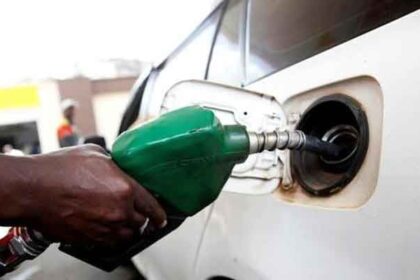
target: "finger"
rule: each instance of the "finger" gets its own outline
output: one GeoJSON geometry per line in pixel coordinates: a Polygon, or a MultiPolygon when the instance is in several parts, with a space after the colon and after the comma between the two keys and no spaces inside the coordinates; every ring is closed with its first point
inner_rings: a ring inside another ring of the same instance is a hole
{"type": "Polygon", "coordinates": [[[108,237],[113,235],[113,233],[112,228],[106,225],[101,224],[99,223],[83,221],[79,222],[77,231],[79,236],[83,236],[79,238],[81,243],[86,244],[92,245],[93,244],[100,244],[105,242],[106,243],[110,238],[108,237]]]}
{"type": "Polygon", "coordinates": [[[130,227],[137,229],[143,226],[148,218],[144,216],[144,215],[135,211],[134,212],[131,221],[129,223],[130,227]]]}
{"type": "Polygon", "coordinates": [[[150,218],[152,224],[157,228],[162,228],[166,225],[167,221],[166,214],[164,210],[153,196],[143,189],[139,191],[139,194],[135,198],[135,206],[136,210],[142,213],[147,217],[150,218]]]}
{"type": "Polygon", "coordinates": [[[90,144],[86,144],[83,146],[89,150],[96,152],[97,152],[104,155],[108,155],[108,153],[100,146],[96,144],[94,144],[88,143],[90,144]]]}
{"type": "Polygon", "coordinates": [[[150,218],[151,222],[158,228],[161,228],[165,226],[167,217],[165,212],[156,199],[147,191],[142,187],[136,183],[136,190],[134,199],[134,203],[135,209],[146,217],[150,218]]]}
{"type": "Polygon", "coordinates": [[[135,230],[131,228],[125,227],[120,227],[114,229],[108,234],[101,236],[95,238],[95,245],[101,246],[116,247],[130,243],[133,239],[135,235],[135,230]]]}
{"type": "Polygon", "coordinates": [[[148,235],[154,232],[155,230],[156,232],[156,230],[155,226],[151,223],[150,222],[147,226],[147,227],[144,228],[142,232],[140,232],[142,236],[143,235],[148,235]]]}
{"type": "Polygon", "coordinates": [[[132,228],[124,227],[125,228],[120,228],[117,232],[116,238],[117,237],[119,242],[123,243],[127,243],[131,241],[133,239],[134,235],[134,231],[132,228]]]}

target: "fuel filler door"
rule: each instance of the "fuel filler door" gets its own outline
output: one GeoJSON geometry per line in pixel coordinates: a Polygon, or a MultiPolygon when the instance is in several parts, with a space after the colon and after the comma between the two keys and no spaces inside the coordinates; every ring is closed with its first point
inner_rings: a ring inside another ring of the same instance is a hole
{"type": "Polygon", "coordinates": [[[181,82],[173,86],[166,94],[161,105],[160,113],[191,105],[199,105],[212,110],[223,124],[238,124],[246,126],[248,131],[257,133],[290,130],[300,130],[306,135],[314,136],[320,140],[346,147],[339,158],[330,158],[307,151],[294,151],[282,150],[268,151],[252,155],[242,164],[236,165],[223,191],[247,194],[263,194],[274,193],[283,201],[299,204],[328,208],[346,209],[359,207],[368,201],[375,189],[379,169],[382,129],[383,104],[381,87],[376,80],[370,77],[360,76],[337,82],[303,92],[297,93],[280,103],[273,95],[217,84],[212,82],[191,80],[181,82]]]}

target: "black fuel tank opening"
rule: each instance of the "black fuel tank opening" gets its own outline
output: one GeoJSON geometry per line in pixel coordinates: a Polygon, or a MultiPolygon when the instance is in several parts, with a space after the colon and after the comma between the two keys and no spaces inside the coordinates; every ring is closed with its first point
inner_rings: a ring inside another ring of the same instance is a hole
{"type": "Polygon", "coordinates": [[[363,162],[367,151],[369,139],[369,132],[367,118],[359,103],[353,99],[347,96],[339,94],[335,94],[320,99],[310,106],[304,113],[296,128],[296,129],[301,130],[307,134],[315,136],[325,141],[337,144],[345,148],[339,157],[333,158],[324,157],[307,151],[291,151],[291,157],[292,171],[294,176],[305,190],[310,193],[317,196],[329,196],[341,190],[352,180],[359,170],[363,162]]]}

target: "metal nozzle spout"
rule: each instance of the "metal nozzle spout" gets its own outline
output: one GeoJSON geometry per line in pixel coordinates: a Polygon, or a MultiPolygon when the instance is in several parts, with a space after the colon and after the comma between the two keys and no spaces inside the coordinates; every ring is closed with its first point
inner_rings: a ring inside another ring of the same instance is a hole
{"type": "Polygon", "coordinates": [[[257,133],[249,132],[250,148],[250,154],[259,153],[265,150],[272,151],[276,149],[285,150],[285,149],[294,150],[303,150],[312,152],[322,156],[335,157],[339,157],[343,149],[342,147],[336,144],[323,141],[316,137],[308,135],[301,131],[297,130],[295,131],[277,131],[266,133],[257,133]]]}

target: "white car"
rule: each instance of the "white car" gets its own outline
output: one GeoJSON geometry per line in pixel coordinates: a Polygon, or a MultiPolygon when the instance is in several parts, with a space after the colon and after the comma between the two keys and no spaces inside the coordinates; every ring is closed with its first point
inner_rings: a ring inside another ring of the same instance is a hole
{"type": "Polygon", "coordinates": [[[185,42],[178,47],[166,60],[138,78],[132,100],[122,121],[121,130],[125,130],[136,120],[145,121],[168,110],[192,104],[199,104],[212,108],[224,123],[241,123],[256,131],[297,128],[328,141],[345,143],[351,148],[345,158],[335,161],[303,152],[268,152],[249,158],[244,164],[237,166],[219,198],[209,207],[185,221],[181,227],[135,257],[133,261],[147,279],[200,279],[416,279],[420,278],[420,130],[417,125],[420,120],[420,1],[416,0],[248,0],[236,1],[222,1],[185,42]]]}

